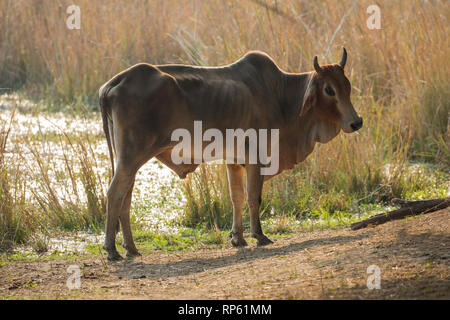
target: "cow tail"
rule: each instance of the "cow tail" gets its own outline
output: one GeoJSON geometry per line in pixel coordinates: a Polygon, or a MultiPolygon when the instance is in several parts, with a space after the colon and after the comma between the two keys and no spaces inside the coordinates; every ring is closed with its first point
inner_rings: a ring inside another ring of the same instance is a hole
{"type": "MultiPolygon", "coordinates": [[[[109,106],[107,96],[108,93],[112,87],[110,84],[107,84],[101,88],[99,92],[99,103],[102,116],[103,128],[106,137],[110,158],[112,169],[112,178],[114,175],[114,158],[112,140],[111,134],[113,133],[113,128],[109,129],[109,106]]],[[[111,123],[112,125],[112,118],[111,123]]]]}

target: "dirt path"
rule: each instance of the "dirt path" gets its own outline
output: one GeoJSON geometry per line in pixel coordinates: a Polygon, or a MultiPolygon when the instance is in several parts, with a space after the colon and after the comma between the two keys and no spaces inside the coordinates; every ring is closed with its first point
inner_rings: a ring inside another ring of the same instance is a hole
{"type": "Polygon", "coordinates": [[[450,208],[438,212],[410,219],[395,221],[376,227],[353,231],[347,229],[297,233],[292,236],[279,239],[270,247],[256,248],[253,242],[247,249],[212,249],[178,253],[153,252],[133,261],[116,264],[106,264],[101,256],[97,257],[9,264],[0,268],[0,293],[2,298],[54,299],[59,298],[82,299],[367,299],[450,299],[450,208]],[[70,265],[78,265],[81,269],[81,289],[69,290],[66,284],[69,275],[66,268],[70,265]],[[367,286],[368,277],[367,268],[372,265],[379,266],[381,289],[369,290],[367,286]]]}

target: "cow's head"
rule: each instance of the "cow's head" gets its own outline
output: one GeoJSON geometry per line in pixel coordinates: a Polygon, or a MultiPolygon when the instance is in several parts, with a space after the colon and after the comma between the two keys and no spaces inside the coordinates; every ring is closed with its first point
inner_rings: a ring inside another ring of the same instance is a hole
{"type": "Polygon", "coordinates": [[[361,117],[356,112],[350,100],[351,86],[350,82],[344,73],[344,69],[347,58],[347,53],[344,47],[340,63],[336,64],[322,66],[318,65],[317,56],[314,57],[314,64],[315,72],[312,72],[304,95],[302,108],[300,114],[301,117],[313,108],[318,117],[329,122],[334,123],[346,133],[350,133],[358,130],[362,127],[363,121],[361,117]]]}

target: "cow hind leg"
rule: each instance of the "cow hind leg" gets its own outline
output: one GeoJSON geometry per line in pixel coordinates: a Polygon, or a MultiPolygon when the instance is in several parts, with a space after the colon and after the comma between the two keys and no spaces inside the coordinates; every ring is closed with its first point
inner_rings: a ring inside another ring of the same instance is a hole
{"type": "Polygon", "coordinates": [[[130,222],[130,210],[132,194],[134,184],[134,180],[133,183],[129,189],[125,198],[123,206],[119,217],[120,223],[122,226],[123,242],[123,246],[127,251],[127,257],[130,258],[137,256],[140,256],[140,254],[135,246],[132,234],[130,222]]]}
{"type": "Polygon", "coordinates": [[[154,143],[150,138],[148,146],[141,146],[132,150],[128,153],[119,149],[118,154],[118,161],[112,182],[108,190],[106,234],[104,248],[108,253],[108,260],[114,261],[122,259],[115,247],[115,239],[119,221],[122,228],[123,241],[123,245],[127,251],[127,257],[132,257],[140,255],[134,243],[130,222],[130,210],[132,195],[136,173],[142,165],[158,154],[158,149],[152,145],[154,143]],[[120,154],[133,154],[133,157],[121,157],[120,154]]]}
{"type": "Polygon", "coordinates": [[[274,242],[271,240],[263,233],[260,222],[259,211],[261,202],[262,186],[263,188],[264,177],[260,174],[260,170],[259,166],[253,165],[249,165],[247,168],[247,200],[249,208],[250,220],[250,229],[252,237],[257,238],[257,245],[260,246],[268,245],[274,242]]]}
{"type": "Polygon", "coordinates": [[[124,240],[128,240],[128,230],[129,224],[124,223],[124,213],[123,209],[127,209],[129,216],[129,203],[127,206],[127,201],[131,201],[131,192],[134,182],[136,170],[131,170],[118,163],[117,168],[107,194],[107,216],[105,242],[103,248],[108,252],[108,260],[113,261],[121,260],[122,258],[117,251],[115,244],[116,233],[118,229],[119,221],[120,220],[122,224],[122,229],[124,233],[124,240]]]}
{"type": "Polygon", "coordinates": [[[234,164],[227,164],[227,172],[229,184],[229,190],[233,205],[233,223],[232,230],[230,234],[232,246],[238,247],[247,246],[247,244],[243,236],[242,214],[242,210],[244,205],[245,196],[244,183],[244,170],[242,166],[234,164]]]}

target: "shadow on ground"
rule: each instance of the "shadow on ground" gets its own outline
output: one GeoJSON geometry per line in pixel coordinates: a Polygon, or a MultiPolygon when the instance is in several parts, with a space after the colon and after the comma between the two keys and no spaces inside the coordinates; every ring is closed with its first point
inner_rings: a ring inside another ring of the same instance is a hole
{"type": "Polygon", "coordinates": [[[294,243],[281,247],[272,248],[268,247],[244,248],[238,250],[235,255],[227,256],[221,256],[213,258],[193,258],[161,264],[155,264],[140,262],[125,262],[119,266],[115,273],[119,277],[136,279],[137,278],[144,278],[161,279],[194,274],[206,271],[212,269],[220,268],[236,264],[243,263],[259,259],[264,259],[280,255],[283,255],[317,246],[356,241],[370,236],[372,232],[366,230],[366,232],[351,236],[339,236],[328,238],[324,238],[309,240],[298,243],[294,243]]]}

